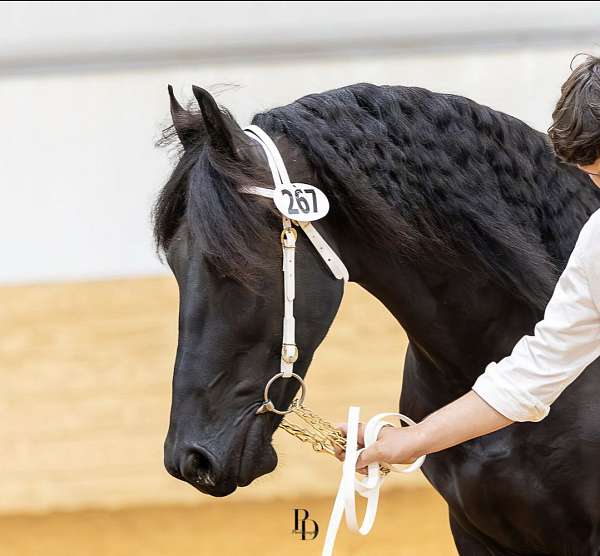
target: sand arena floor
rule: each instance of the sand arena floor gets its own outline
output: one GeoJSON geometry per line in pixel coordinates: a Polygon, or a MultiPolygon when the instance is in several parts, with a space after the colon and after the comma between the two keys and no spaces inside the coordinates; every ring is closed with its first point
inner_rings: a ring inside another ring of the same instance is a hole
{"type": "MultiPolygon", "coordinates": [[[[206,555],[308,556],[320,554],[333,499],[303,497],[252,503],[238,503],[229,499],[217,500],[199,507],[168,506],[139,508],[111,511],[80,511],[33,516],[29,515],[0,517],[0,555],[8,556],[179,556],[183,554],[206,555]],[[313,541],[302,541],[293,534],[293,507],[307,508],[320,527],[320,535],[313,541]]],[[[437,556],[456,555],[447,523],[445,503],[432,489],[420,488],[416,490],[391,490],[382,494],[376,525],[367,537],[356,536],[346,531],[343,523],[336,544],[336,556],[364,555],[381,556],[437,556]]]]}
{"type": "MultiPolygon", "coordinates": [[[[178,293],[171,277],[24,286],[0,288],[0,358],[4,372],[0,372],[0,464],[0,556],[139,556],[195,554],[319,555],[340,474],[339,462],[313,453],[311,449],[278,430],[274,439],[280,462],[276,470],[226,499],[211,499],[169,476],[163,466],[162,446],[168,423],[173,362],[177,340],[178,293]],[[294,507],[307,508],[320,525],[322,536],[315,541],[301,541],[291,534],[294,507]]],[[[384,410],[397,411],[407,338],[399,325],[378,301],[352,283],[347,288],[342,306],[328,337],[316,353],[308,378],[307,406],[333,421],[343,420],[349,404],[360,404],[364,418],[384,410]]],[[[445,504],[418,473],[385,482],[376,527],[366,539],[341,531],[335,555],[356,554],[422,556],[455,554],[448,527],[445,504]]]]}

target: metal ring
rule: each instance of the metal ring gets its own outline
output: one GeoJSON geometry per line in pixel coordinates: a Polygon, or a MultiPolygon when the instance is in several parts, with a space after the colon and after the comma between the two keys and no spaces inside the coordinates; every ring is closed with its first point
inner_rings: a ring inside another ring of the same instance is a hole
{"type": "MultiPolygon", "coordinates": [[[[273,382],[280,378],[284,377],[284,374],[281,372],[272,377],[267,383],[264,390],[264,404],[270,404],[268,410],[280,415],[285,415],[291,412],[293,409],[284,410],[280,410],[276,409],[269,398],[269,389],[273,382]]],[[[301,393],[299,401],[299,405],[303,404],[306,392],[306,387],[302,377],[292,372],[291,377],[295,378],[300,384],[301,388],[301,393]]]]}

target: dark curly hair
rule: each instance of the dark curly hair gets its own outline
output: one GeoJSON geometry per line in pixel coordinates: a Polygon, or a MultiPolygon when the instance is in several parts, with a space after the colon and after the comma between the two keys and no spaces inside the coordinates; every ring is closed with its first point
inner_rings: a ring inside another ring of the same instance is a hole
{"type": "MultiPolygon", "coordinates": [[[[361,83],[306,96],[288,105],[254,115],[253,121],[275,138],[283,136],[299,147],[315,174],[315,184],[323,189],[332,203],[330,215],[348,235],[356,234],[356,242],[369,241],[372,249],[435,267],[432,272],[443,266],[479,271],[493,282],[542,311],[575,242],[578,229],[600,203],[600,193],[580,170],[559,163],[545,134],[535,131],[519,120],[460,96],[432,92],[418,87],[386,86],[361,83]]],[[[199,242],[197,247],[220,272],[248,285],[276,256],[275,221],[266,214],[262,198],[239,193],[238,186],[262,183],[259,171],[241,162],[229,158],[207,144],[201,114],[190,114],[191,141],[159,197],[154,211],[155,235],[159,249],[165,250],[183,219],[199,242]]],[[[167,132],[167,139],[177,141],[177,134],[167,132]]]]}
{"type": "MultiPolygon", "coordinates": [[[[588,165],[593,163],[600,158],[600,58],[585,54],[585,61],[574,68],[571,74],[561,89],[561,96],[553,113],[553,122],[548,132],[557,155],[566,162],[573,164],[588,165]]],[[[580,54],[573,59],[572,63],[580,54]]]]}

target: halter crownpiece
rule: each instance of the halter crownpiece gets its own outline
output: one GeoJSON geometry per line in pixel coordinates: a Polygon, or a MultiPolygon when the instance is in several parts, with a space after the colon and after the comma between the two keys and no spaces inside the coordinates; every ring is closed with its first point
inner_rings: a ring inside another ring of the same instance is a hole
{"type": "MultiPolygon", "coordinates": [[[[279,426],[302,441],[310,441],[315,451],[322,451],[335,455],[335,448],[345,449],[342,477],[328,526],[322,556],[331,556],[336,536],[344,513],[348,529],[366,536],[373,526],[376,515],[380,488],[385,477],[390,471],[408,473],[419,469],[425,460],[423,456],[410,465],[405,467],[376,463],[369,464],[367,480],[357,480],[355,467],[359,453],[358,444],[359,408],[351,405],[348,413],[346,438],[330,424],[303,406],[306,390],[303,378],[293,372],[293,366],[299,354],[295,339],[294,301],[295,297],[295,248],[297,237],[296,225],[302,229],[334,276],[346,283],[349,279],[348,270],[335,252],[310,222],[324,217],[329,208],[329,202],[323,193],[314,186],[291,182],[279,150],[269,136],[259,126],[251,125],[243,130],[264,149],[273,178],[274,188],[248,186],[241,188],[242,192],[271,198],[282,215],[282,230],[280,237],[283,258],[284,292],[283,340],[281,353],[280,372],[272,377],[265,386],[263,404],[257,409],[256,414],[271,412],[283,415],[293,412],[309,425],[311,430],[299,427],[283,419],[279,426]],[[299,382],[301,389],[300,399],[295,399],[287,410],[276,409],[269,397],[269,388],[278,378],[293,378],[299,382]],[[355,500],[356,492],[367,499],[367,506],[362,525],[358,525],[355,500]]],[[[364,442],[365,448],[377,440],[379,432],[385,426],[394,424],[384,421],[385,417],[396,417],[410,425],[416,424],[411,419],[399,413],[382,413],[373,417],[365,426],[364,442]]]]}

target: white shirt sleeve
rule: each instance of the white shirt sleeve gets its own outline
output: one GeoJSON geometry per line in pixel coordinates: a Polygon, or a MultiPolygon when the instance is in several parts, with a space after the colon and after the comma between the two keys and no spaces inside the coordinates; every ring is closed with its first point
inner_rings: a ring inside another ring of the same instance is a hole
{"type": "Polygon", "coordinates": [[[567,265],[556,286],[553,295],[546,308],[543,320],[536,325],[533,336],[524,336],[514,347],[511,355],[498,362],[491,362],[473,385],[473,390],[485,401],[503,415],[514,421],[540,421],[549,413],[550,405],[584,370],[593,361],[600,356],[600,211],[596,211],[583,228],[567,265]]]}

